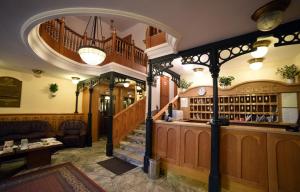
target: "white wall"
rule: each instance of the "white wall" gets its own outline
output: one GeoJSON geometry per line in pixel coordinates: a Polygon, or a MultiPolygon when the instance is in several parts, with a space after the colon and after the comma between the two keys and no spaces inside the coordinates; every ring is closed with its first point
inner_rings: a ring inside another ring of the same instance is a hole
{"type": "MultiPolygon", "coordinates": [[[[26,113],[74,113],[75,109],[75,96],[76,86],[69,80],[43,75],[41,78],[34,77],[32,73],[27,73],[9,70],[0,68],[0,76],[6,76],[13,77],[17,79],[22,81],[22,85],[21,104],[20,108],[0,108],[0,113],[3,114],[26,113]],[[51,98],[49,91],[49,84],[54,83],[54,82],[58,84],[58,91],[56,97],[51,98]]],[[[82,92],[79,97],[78,106],[78,112],[82,112],[82,92]]]]}
{"type": "Polygon", "coordinates": [[[145,35],[147,27],[147,25],[142,23],[139,23],[131,27],[126,30],[122,31],[120,35],[122,38],[127,36],[128,35],[132,34],[132,37],[135,43],[135,47],[136,46],[141,49],[144,50],[146,49],[146,44],[142,41],[145,40],[145,35]]]}

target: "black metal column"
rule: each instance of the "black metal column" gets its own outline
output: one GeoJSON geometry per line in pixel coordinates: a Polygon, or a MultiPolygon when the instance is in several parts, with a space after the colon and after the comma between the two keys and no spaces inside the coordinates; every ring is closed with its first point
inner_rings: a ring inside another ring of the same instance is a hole
{"type": "Polygon", "coordinates": [[[92,127],[92,102],[93,88],[91,85],[89,88],[89,105],[88,120],[87,138],[86,145],[88,146],[92,146],[92,137],[91,133],[92,127]]]}
{"type": "Polygon", "coordinates": [[[209,180],[209,192],[219,192],[220,190],[220,177],[219,166],[220,140],[220,129],[218,111],[218,79],[220,68],[218,64],[218,55],[217,50],[213,49],[211,53],[211,65],[210,70],[213,80],[213,117],[211,127],[211,162],[209,180]]]}
{"type": "Polygon", "coordinates": [[[113,101],[114,103],[113,96],[113,91],[115,84],[115,80],[114,75],[112,72],[110,75],[110,81],[109,85],[110,97],[109,109],[108,120],[108,131],[107,138],[106,151],[106,155],[108,156],[112,156],[113,154],[113,101]]]}
{"type": "Polygon", "coordinates": [[[149,164],[149,160],[152,156],[152,130],[153,122],[151,109],[152,103],[152,87],[153,79],[152,70],[152,66],[151,62],[149,62],[148,77],[147,76],[148,94],[148,106],[146,124],[146,142],[145,149],[144,164],[143,169],[146,174],[148,171],[149,164]]]}
{"type": "Polygon", "coordinates": [[[78,111],[78,97],[80,93],[78,89],[78,87],[75,93],[76,95],[75,111],[74,113],[76,113],[77,115],[78,111]]]}

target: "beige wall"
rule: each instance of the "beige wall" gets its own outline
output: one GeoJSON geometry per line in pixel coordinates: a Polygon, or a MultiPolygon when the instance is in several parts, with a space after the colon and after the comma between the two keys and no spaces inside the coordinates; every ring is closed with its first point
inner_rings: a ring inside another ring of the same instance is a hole
{"type": "MultiPolygon", "coordinates": [[[[22,87],[21,104],[20,108],[0,108],[0,114],[23,113],[74,113],[75,107],[75,96],[76,86],[69,80],[58,78],[48,76],[44,75],[40,78],[34,77],[32,73],[27,73],[9,70],[0,68],[0,76],[10,76],[22,81],[22,87]],[[59,89],[57,93],[56,97],[51,98],[49,91],[49,84],[54,83],[54,82],[58,84],[59,89]]],[[[82,110],[82,92],[79,97],[78,106],[78,111],[81,112],[82,110]]]]}

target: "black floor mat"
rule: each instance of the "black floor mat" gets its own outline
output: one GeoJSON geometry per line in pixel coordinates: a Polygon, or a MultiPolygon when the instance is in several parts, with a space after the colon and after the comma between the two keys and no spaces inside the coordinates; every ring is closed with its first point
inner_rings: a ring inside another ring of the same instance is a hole
{"type": "Polygon", "coordinates": [[[123,160],[113,157],[115,158],[113,158],[103,161],[97,163],[102,166],[112,172],[118,175],[120,175],[128,171],[137,167],[137,166],[131,164],[123,160]]]}

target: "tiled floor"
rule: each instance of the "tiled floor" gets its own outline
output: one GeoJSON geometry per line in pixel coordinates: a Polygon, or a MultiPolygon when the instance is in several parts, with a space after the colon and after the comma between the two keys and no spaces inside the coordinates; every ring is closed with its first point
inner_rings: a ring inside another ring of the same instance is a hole
{"type": "Polygon", "coordinates": [[[147,175],[143,172],[141,168],[136,168],[128,172],[118,176],[97,164],[97,162],[108,159],[105,154],[105,140],[100,140],[99,142],[93,143],[92,147],[69,149],[60,150],[53,155],[52,159],[52,163],[59,164],[65,162],[71,162],[86,174],[93,180],[103,188],[107,191],[116,192],[182,192],[207,191],[205,185],[192,186],[184,182],[181,182],[181,177],[177,177],[172,175],[165,176],[160,178],[161,179],[153,180],[149,179],[147,175]]]}

